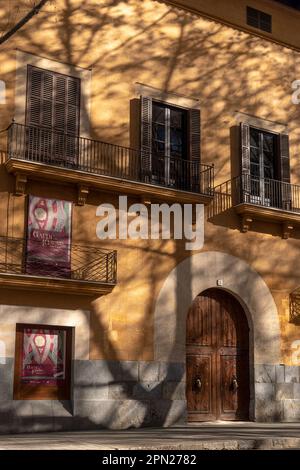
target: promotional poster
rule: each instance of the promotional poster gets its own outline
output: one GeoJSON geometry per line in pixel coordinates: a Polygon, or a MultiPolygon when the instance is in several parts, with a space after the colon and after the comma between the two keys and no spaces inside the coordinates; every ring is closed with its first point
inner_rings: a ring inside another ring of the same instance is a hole
{"type": "Polygon", "coordinates": [[[23,337],[22,365],[21,372],[21,379],[22,383],[37,385],[56,385],[65,379],[65,338],[66,332],[62,330],[34,329],[25,329],[23,337]]]}
{"type": "Polygon", "coordinates": [[[29,198],[27,243],[26,264],[26,272],[33,275],[37,274],[48,275],[52,275],[58,277],[65,277],[70,273],[71,265],[71,220],[72,202],[42,198],[30,195],[29,198]]]}

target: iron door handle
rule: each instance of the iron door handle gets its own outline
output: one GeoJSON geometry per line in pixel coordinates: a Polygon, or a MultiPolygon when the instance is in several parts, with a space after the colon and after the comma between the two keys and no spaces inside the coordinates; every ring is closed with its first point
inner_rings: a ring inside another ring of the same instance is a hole
{"type": "Polygon", "coordinates": [[[200,378],[198,378],[195,380],[195,384],[198,391],[200,391],[202,387],[202,383],[200,378]]]}
{"type": "Polygon", "coordinates": [[[239,386],[236,376],[233,376],[232,383],[232,388],[233,392],[237,392],[239,386]]]}

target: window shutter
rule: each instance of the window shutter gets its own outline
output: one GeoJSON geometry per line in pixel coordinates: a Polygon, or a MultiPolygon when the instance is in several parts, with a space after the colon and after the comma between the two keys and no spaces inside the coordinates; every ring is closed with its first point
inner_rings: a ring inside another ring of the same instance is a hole
{"type": "Polygon", "coordinates": [[[141,96],[140,100],[141,104],[141,165],[142,177],[147,181],[151,181],[151,167],[152,139],[152,99],[148,97],[141,96]]]}
{"type": "Polygon", "coordinates": [[[191,109],[189,112],[189,142],[191,166],[191,179],[192,187],[195,191],[199,191],[200,173],[201,147],[201,114],[199,109],[191,109]]]}
{"type": "Polygon", "coordinates": [[[49,158],[56,157],[62,159],[70,159],[73,161],[78,152],[78,140],[73,137],[79,135],[80,111],[80,79],[37,68],[28,65],[27,105],[26,116],[26,125],[41,128],[35,130],[29,129],[28,132],[30,139],[32,148],[36,148],[40,154],[49,158]],[[51,130],[58,132],[53,134],[51,130]],[[72,136],[66,136],[63,134],[69,134],[72,136]]]}
{"type": "Polygon", "coordinates": [[[57,130],[69,134],[78,135],[79,129],[80,92],[80,81],[75,78],[64,76],[55,76],[54,114],[53,127],[57,130]]]}
{"type": "Polygon", "coordinates": [[[80,113],[80,82],[77,78],[68,77],[67,82],[67,98],[66,121],[66,126],[67,132],[74,135],[78,135],[79,131],[80,113]]]}
{"type": "Polygon", "coordinates": [[[75,137],[74,139],[72,136],[79,136],[80,110],[80,82],[77,78],[68,77],[66,84],[66,94],[67,92],[66,100],[67,104],[66,108],[65,123],[65,128],[68,135],[66,137],[66,157],[70,160],[74,159],[79,153],[79,140],[75,137]]]}
{"type": "Polygon", "coordinates": [[[54,111],[53,112],[53,127],[56,132],[53,136],[53,153],[56,159],[65,160],[66,157],[70,158],[69,152],[67,150],[66,144],[66,139],[64,135],[66,131],[66,122],[67,100],[67,76],[56,76],[55,80],[53,102],[54,111]]]}
{"type": "Polygon", "coordinates": [[[290,183],[290,163],[289,142],[289,135],[285,134],[280,134],[279,139],[280,143],[279,148],[280,146],[280,154],[279,156],[280,166],[279,170],[280,180],[285,183],[290,183]]]}
{"type": "Polygon", "coordinates": [[[250,198],[251,188],[250,160],[250,126],[245,123],[240,123],[241,137],[241,187],[243,202],[249,202],[250,198]]]}
{"type": "Polygon", "coordinates": [[[66,131],[66,122],[65,115],[67,106],[66,93],[66,85],[67,87],[66,81],[67,81],[66,77],[56,77],[55,83],[54,96],[54,107],[53,126],[55,130],[62,132],[66,131]]]}
{"type": "Polygon", "coordinates": [[[53,74],[28,66],[28,83],[27,100],[26,121],[27,125],[51,128],[52,124],[53,104],[52,106],[53,97],[52,99],[53,91],[53,74]]]}
{"type": "Polygon", "coordinates": [[[42,107],[42,113],[41,126],[51,129],[52,125],[53,113],[53,105],[52,103],[53,97],[54,75],[50,72],[43,72],[43,89],[42,100],[43,98],[42,107]]]}
{"type": "Polygon", "coordinates": [[[285,134],[279,134],[279,177],[281,182],[286,184],[281,185],[282,189],[281,192],[283,209],[287,210],[291,210],[292,206],[292,196],[290,184],[290,163],[289,140],[289,135],[285,134]]]}
{"type": "Polygon", "coordinates": [[[41,71],[35,70],[31,67],[28,67],[27,92],[27,102],[26,117],[26,121],[28,125],[34,125],[38,126],[41,124],[42,106],[42,82],[43,76],[41,71]]]}
{"type": "Polygon", "coordinates": [[[196,109],[191,109],[189,113],[190,119],[190,159],[193,161],[200,163],[200,152],[201,130],[201,119],[200,110],[196,109]]]}
{"type": "Polygon", "coordinates": [[[51,155],[51,133],[46,129],[51,129],[52,125],[53,105],[52,107],[53,84],[53,75],[42,70],[41,70],[28,65],[27,94],[26,123],[30,127],[26,131],[26,145],[27,151],[31,158],[40,159],[48,159],[51,155]]]}

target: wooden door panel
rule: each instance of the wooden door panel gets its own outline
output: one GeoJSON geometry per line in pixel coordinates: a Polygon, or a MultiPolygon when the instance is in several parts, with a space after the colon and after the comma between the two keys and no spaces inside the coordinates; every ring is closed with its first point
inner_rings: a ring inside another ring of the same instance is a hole
{"type": "Polygon", "coordinates": [[[187,320],[187,396],[189,417],[189,421],[198,421],[222,419],[229,420],[248,419],[249,406],[249,328],[245,314],[239,302],[227,292],[216,289],[210,289],[196,298],[189,312],[187,320]],[[195,384],[195,379],[200,374],[202,386],[200,393],[195,384]],[[237,388],[233,385],[236,379],[237,388]]]}
{"type": "Polygon", "coordinates": [[[237,300],[232,296],[222,291],[215,291],[214,295],[215,299],[218,304],[218,308],[216,310],[217,317],[216,321],[218,330],[217,334],[219,347],[228,347],[248,349],[249,337],[249,330],[247,320],[243,309],[237,300]]]}
{"type": "Polygon", "coordinates": [[[220,415],[223,419],[227,417],[227,419],[230,418],[234,419],[238,401],[237,398],[238,390],[239,389],[235,390],[233,382],[234,378],[236,378],[236,356],[230,356],[224,355],[220,357],[220,368],[221,384],[220,411],[220,415]]]}
{"type": "Polygon", "coordinates": [[[219,359],[221,383],[220,390],[220,398],[218,401],[220,405],[220,419],[229,420],[248,419],[249,415],[249,370],[248,351],[236,351],[233,355],[232,352],[223,352],[219,359]]]}
{"type": "Polygon", "coordinates": [[[196,344],[200,346],[212,346],[214,343],[214,331],[215,331],[213,322],[214,318],[212,314],[212,307],[211,303],[208,298],[197,297],[194,302],[189,312],[187,320],[187,344],[196,344]]]}
{"type": "Polygon", "coordinates": [[[220,334],[218,340],[219,346],[230,347],[237,347],[237,334],[235,322],[235,318],[227,310],[227,304],[225,308],[220,312],[219,326],[220,324],[220,334]]]}
{"type": "Polygon", "coordinates": [[[191,421],[196,420],[210,420],[215,414],[215,402],[214,391],[212,385],[212,379],[214,372],[213,356],[210,354],[206,355],[203,354],[199,355],[191,355],[187,356],[187,393],[188,411],[190,415],[191,421]]]}

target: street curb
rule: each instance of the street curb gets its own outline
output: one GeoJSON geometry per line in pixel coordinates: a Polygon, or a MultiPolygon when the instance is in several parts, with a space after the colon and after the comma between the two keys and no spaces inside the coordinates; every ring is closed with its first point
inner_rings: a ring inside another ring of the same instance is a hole
{"type": "Polygon", "coordinates": [[[207,451],[216,450],[275,450],[296,449],[300,449],[300,438],[286,438],[282,439],[261,439],[241,440],[203,441],[193,444],[186,445],[182,444],[155,446],[149,446],[129,447],[127,446],[117,447],[116,450],[147,450],[151,451],[158,450],[176,450],[180,451],[185,450],[209,450],[207,451]]]}

